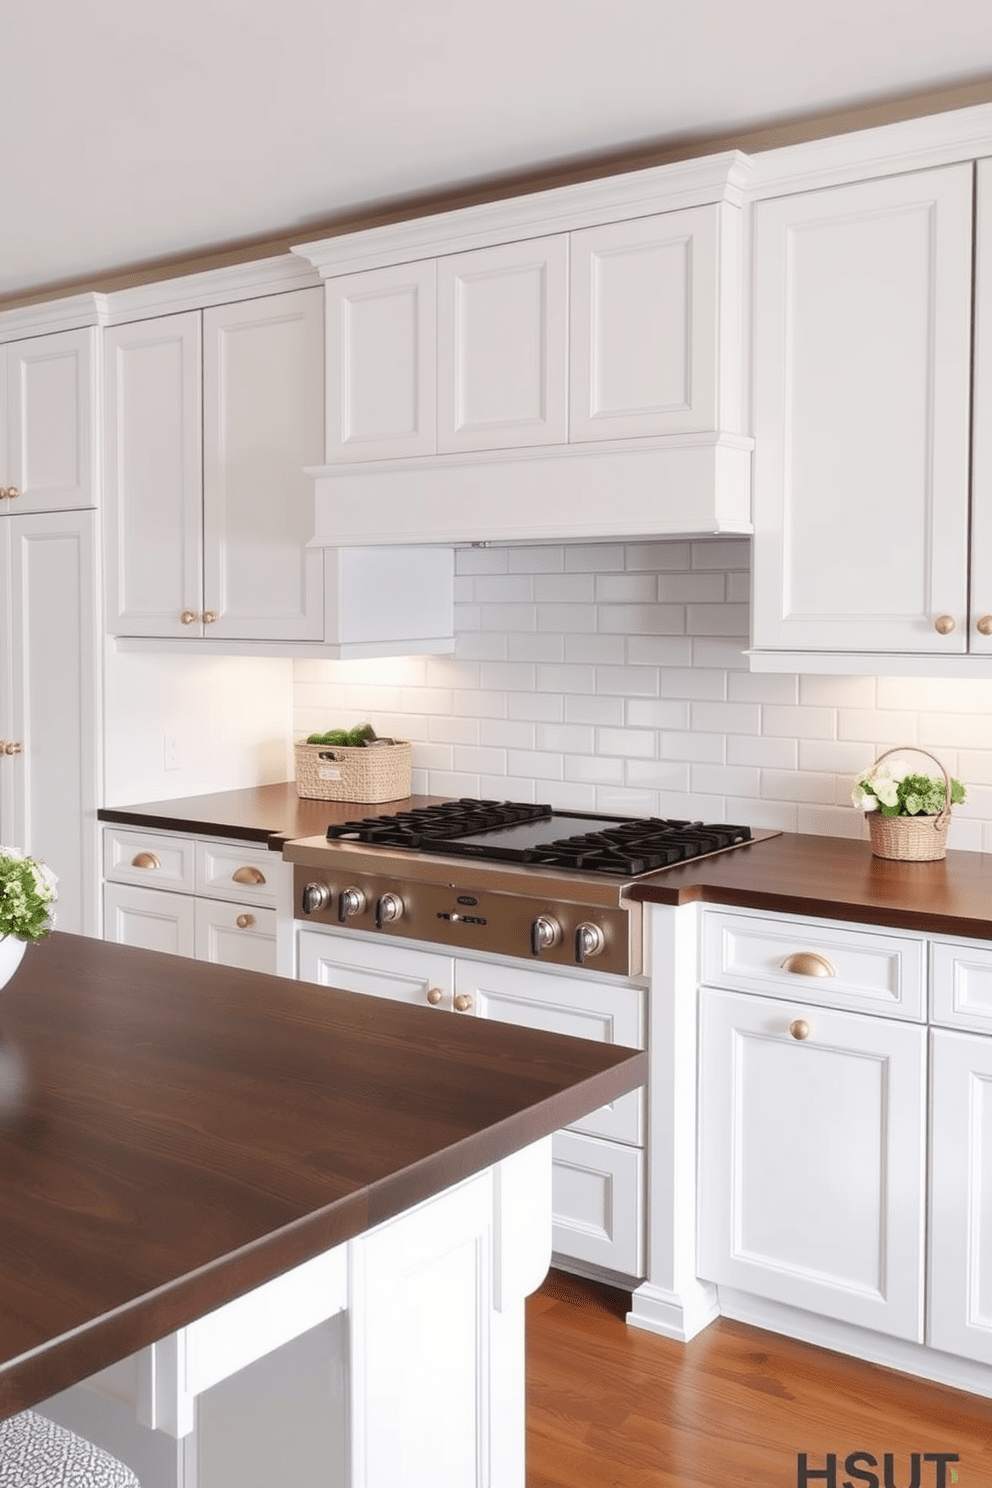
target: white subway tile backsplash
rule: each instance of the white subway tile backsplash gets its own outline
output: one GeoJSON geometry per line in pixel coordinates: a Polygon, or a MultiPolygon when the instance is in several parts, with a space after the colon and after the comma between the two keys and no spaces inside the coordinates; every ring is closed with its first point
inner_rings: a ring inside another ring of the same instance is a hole
{"type": "Polygon", "coordinates": [[[888,746],[922,744],[969,786],[969,799],[952,821],[950,845],[992,852],[992,683],[969,680],[749,673],[747,658],[750,542],[745,537],[691,540],[461,549],[456,552],[456,655],[294,664],[294,738],[320,728],[371,720],[380,731],[414,741],[414,791],[538,799],[579,810],[727,819],[765,828],[860,836],[866,827],[849,803],[852,780],[888,746]]]}

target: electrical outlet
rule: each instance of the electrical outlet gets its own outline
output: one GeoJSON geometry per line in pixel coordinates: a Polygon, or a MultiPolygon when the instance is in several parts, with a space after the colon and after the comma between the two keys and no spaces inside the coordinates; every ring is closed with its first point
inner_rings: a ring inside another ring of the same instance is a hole
{"type": "Polygon", "coordinates": [[[175,770],[181,767],[179,735],[174,732],[167,732],[163,736],[163,761],[165,770],[175,770]]]}

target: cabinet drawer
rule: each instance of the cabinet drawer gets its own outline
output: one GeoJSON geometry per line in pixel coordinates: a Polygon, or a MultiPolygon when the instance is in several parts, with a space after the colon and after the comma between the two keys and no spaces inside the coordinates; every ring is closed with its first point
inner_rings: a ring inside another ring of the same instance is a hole
{"type": "Polygon", "coordinates": [[[201,895],[241,903],[274,906],[276,897],[276,872],[281,862],[279,856],[265,848],[212,840],[197,840],[195,853],[196,892],[201,895]]]}
{"type": "Polygon", "coordinates": [[[194,954],[194,900],[189,896],[161,890],[126,885],[108,884],[105,889],[104,910],[104,939],[117,943],[192,958],[194,954]]]}
{"type": "Polygon", "coordinates": [[[556,1254],[632,1277],[642,1277],[644,1260],[644,1152],[570,1131],[558,1132],[553,1138],[553,1248],[556,1254]]]}
{"type": "Polygon", "coordinates": [[[703,918],[703,980],[710,986],[772,995],[822,1006],[864,1011],[916,1021],[925,1021],[925,939],[906,933],[891,935],[829,921],[808,920],[801,917],[707,911],[703,918]]]}
{"type": "Polygon", "coordinates": [[[114,882],[192,893],[194,888],[194,839],[106,826],[104,830],[104,878],[114,882]]]}
{"type": "Polygon", "coordinates": [[[935,941],[931,943],[932,1019],[936,1024],[992,1034],[992,943],[957,941],[935,941]]]}
{"type": "Polygon", "coordinates": [[[250,903],[228,903],[219,901],[197,900],[195,904],[195,959],[243,969],[275,974],[277,969],[276,944],[276,911],[250,903]]]}

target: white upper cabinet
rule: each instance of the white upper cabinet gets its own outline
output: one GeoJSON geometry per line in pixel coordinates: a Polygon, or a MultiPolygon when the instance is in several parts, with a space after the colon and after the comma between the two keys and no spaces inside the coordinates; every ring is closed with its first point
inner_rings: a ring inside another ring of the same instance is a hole
{"type": "Polygon", "coordinates": [[[968,613],[969,472],[972,256],[972,165],[962,164],[766,200],[756,204],[754,226],[754,648],[769,651],[943,655],[964,653],[974,632],[968,613]]]}
{"type": "Polygon", "coordinates": [[[339,237],[293,250],[319,268],[327,286],[328,404],[325,467],[315,470],[317,542],[323,546],[498,541],[552,541],[750,531],[750,438],[741,431],[742,209],[745,157],[730,154],[544,192],[339,237]]]}
{"type": "Polygon", "coordinates": [[[207,308],[203,314],[204,354],[203,500],[205,632],[220,639],[243,637],[294,640],[320,639],[323,634],[322,555],[306,546],[313,533],[313,488],[304,468],[319,461],[323,440],[323,308],[320,288],[306,288],[249,302],[207,308]]]}
{"type": "Polygon", "coordinates": [[[97,440],[95,426],[98,379],[98,334],[94,327],[85,327],[8,343],[0,352],[0,511],[35,512],[74,509],[96,505],[97,440]]]}
{"type": "Polygon", "coordinates": [[[326,286],[327,350],[326,457],[329,462],[380,459],[431,454],[435,451],[436,355],[435,311],[436,269],[434,262],[420,262],[329,279],[326,286]]]}
{"type": "Polygon", "coordinates": [[[567,437],[566,407],[568,239],[561,235],[509,244],[441,258],[438,263],[438,378],[437,445],[440,452],[562,443],[567,437]]]}
{"type": "Polygon", "coordinates": [[[106,355],[108,626],[112,633],[129,636],[301,641],[322,636],[323,627],[322,559],[305,545],[312,531],[312,489],[303,472],[320,455],[323,393],[323,320],[320,288],[309,288],[235,304],[150,319],[108,329],[106,355]]]}
{"type": "Polygon", "coordinates": [[[992,158],[978,162],[977,174],[973,432],[970,620],[968,643],[971,654],[992,655],[992,158]]]}
{"type": "Polygon", "coordinates": [[[111,328],[106,333],[105,345],[107,625],[112,634],[166,636],[202,632],[203,588],[202,557],[202,329],[200,312],[193,311],[111,328]],[[193,617],[184,626],[183,614],[193,617]]]}
{"type": "Polygon", "coordinates": [[[739,213],[723,206],[706,206],[587,229],[571,236],[570,438],[575,441],[639,437],[738,427],[738,408],[720,407],[721,377],[736,365],[738,293],[720,282],[720,239],[733,235],[735,252],[739,213]]]}

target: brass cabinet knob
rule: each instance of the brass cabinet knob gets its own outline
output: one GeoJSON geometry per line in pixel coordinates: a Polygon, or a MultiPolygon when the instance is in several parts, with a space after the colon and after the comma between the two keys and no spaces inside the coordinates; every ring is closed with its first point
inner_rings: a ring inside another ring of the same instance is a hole
{"type": "Polygon", "coordinates": [[[426,994],[426,999],[429,1004],[436,1006],[442,1001],[443,993],[441,989],[436,987],[431,987],[426,994]]]}
{"type": "Polygon", "coordinates": [[[19,741],[6,741],[3,746],[3,751],[5,755],[11,756],[20,754],[22,751],[22,743],[19,741]]]}
{"type": "Polygon", "coordinates": [[[19,488],[15,486],[9,486],[4,489],[3,494],[6,497],[10,499],[16,498],[20,496],[21,492],[19,488]]]}
{"type": "Polygon", "coordinates": [[[218,618],[217,613],[209,610],[208,611],[204,611],[201,618],[204,624],[211,624],[216,622],[218,618]]]}
{"type": "Polygon", "coordinates": [[[807,1039],[810,1033],[810,1027],[807,1021],[800,1019],[795,1019],[789,1026],[789,1032],[792,1037],[799,1041],[807,1039]]]}
{"type": "Polygon", "coordinates": [[[473,1005],[473,1000],[471,996],[467,994],[459,994],[454,997],[453,1003],[454,1009],[458,1012],[465,1012],[471,1009],[473,1005]]]}
{"type": "Polygon", "coordinates": [[[180,620],[183,625],[189,625],[197,621],[198,617],[197,613],[190,610],[184,610],[180,616],[180,620]]]}
{"type": "Polygon", "coordinates": [[[788,956],[782,963],[782,969],[789,973],[808,976],[829,977],[836,976],[836,971],[832,964],[822,955],[812,952],[796,952],[788,956]]]}
{"type": "Polygon", "coordinates": [[[237,928],[246,929],[252,926],[255,922],[255,915],[248,913],[242,913],[237,916],[236,921],[237,928]]]}
{"type": "Polygon", "coordinates": [[[956,623],[953,617],[948,615],[939,615],[934,622],[934,628],[937,633],[941,635],[947,635],[955,631],[956,623]]]}
{"type": "Polygon", "coordinates": [[[157,856],[151,851],[141,851],[132,860],[132,866],[141,869],[161,869],[161,863],[157,856]]]}
{"type": "Polygon", "coordinates": [[[986,636],[992,635],[992,615],[984,615],[977,620],[976,628],[981,635],[986,636]]]}
{"type": "Polygon", "coordinates": [[[232,873],[232,880],[238,884],[256,886],[265,884],[266,880],[264,875],[257,867],[246,865],[238,868],[232,873]]]}

